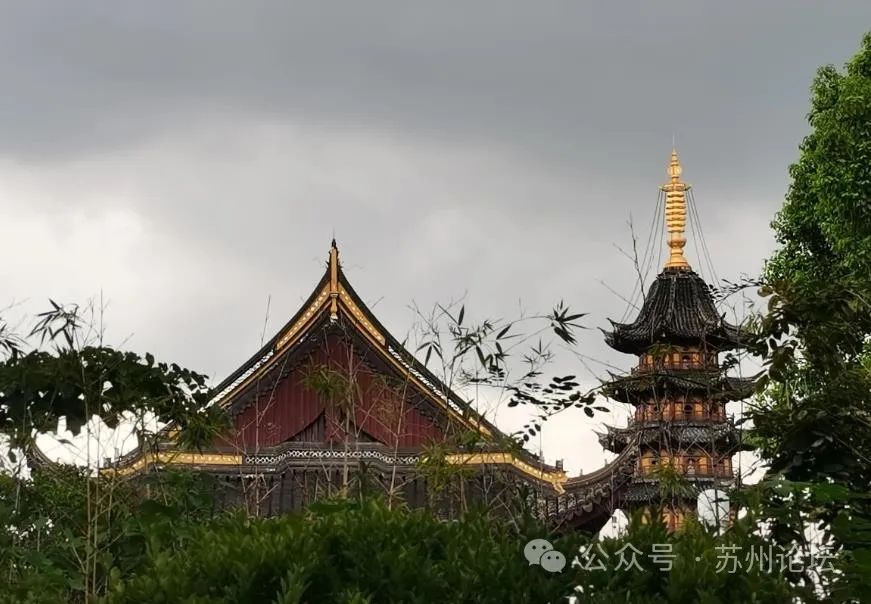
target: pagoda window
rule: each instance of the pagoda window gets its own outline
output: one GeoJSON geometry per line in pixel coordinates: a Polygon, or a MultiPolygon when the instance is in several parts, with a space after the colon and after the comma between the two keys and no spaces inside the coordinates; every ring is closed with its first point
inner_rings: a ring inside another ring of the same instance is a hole
{"type": "Polygon", "coordinates": [[[658,453],[651,451],[647,451],[641,456],[640,463],[640,469],[642,474],[647,475],[651,474],[655,472],[660,463],[660,458],[658,453]]]}
{"type": "Polygon", "coordinates": [[[689,457],[686,461],[686,475],[695,475],[697,470],[698,460],[694,457],[689,457]]]}
{"type": "Polygon", "coordinates": [[[687,369],[691,367],[692,363],[692,359],[691,355],[687,354],[683,354],[681,358],[681,366],[683,369],[687,369]]]}
{"type": "Polygon", "coordinates": [[[690,419],[693,417],[694,413],[694,408],[692,404],[685,404],[683,407],[683,411],[684,419],[690,419]]]}

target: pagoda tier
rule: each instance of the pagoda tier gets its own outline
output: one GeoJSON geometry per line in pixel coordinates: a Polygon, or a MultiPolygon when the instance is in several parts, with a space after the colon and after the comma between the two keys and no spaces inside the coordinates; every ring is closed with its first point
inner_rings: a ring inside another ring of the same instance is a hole
{"type": "MultiPolygon", "coordinates": [[[[661,487],[654,481],[635,481],[623,491],[622,500],[627,505],[638,505],[662,499],[661,487]]],[[[721,486],[715,476],[697,476],[686,481],[683,485],[683,491],[678,498],[691,505],[688,513],[684,511],[684,516],[692,514],[692,509],[698,497],[703,491],[721,486]]]]}
{"type": "Polygon", "coordinates": [[[739,378],[726,376],[720,370],[678,369],[664,369],[649,371],[636,371],[630,376],[621,376],[611,373],[612,380],[605,385],[603,392],[607,397],[620,402],[636,405],[643,404],[669,399],[701,396],[710,401],[722,402],[741,400],[752,394],[754,380],[750,378],[739,378]]]}
{"type": "Polygon", "coordinates": [[[716,309],[710,287],[693,271],[687,267],[666,267],[651,285],[640,312],[634,322],[625,324],[611,321],[613,329],[605,332],[606,343],[615,350],[631,354],[641,354],[655,345],[666,342],[673,345],[702,345],[705,349],[726,350],[740,346],[740,336],[738,328],[728,323],[716,309]]]}
{"type": "Polygon", "coordinates": [[[606,426],[606,433],[599,433],[598,440],[604,449],[620,454],[629,446],[658,447],[666,438],[671,446],[684,447],[701,443],[715,447],[722,451],[733,451],[741,448],[740,430],[730,421],[711,422],[707,421],[692,420],[672,423],[665,432],[659,422],[641,422],[633,421],[625,428],[606,426]]]}

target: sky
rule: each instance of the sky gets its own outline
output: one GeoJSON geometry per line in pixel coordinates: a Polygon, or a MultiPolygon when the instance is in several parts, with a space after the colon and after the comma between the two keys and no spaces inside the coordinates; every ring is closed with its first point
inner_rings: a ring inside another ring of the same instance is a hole
{"type": "MultiPolygon", "coordinates": [[[[424,308],[463,297],[471,318],[516,316],[518,306],[544,313],[560,299],[586,315],[578,351],[591,361],[570,357],[559,366],[592,385],[609,364],[628,369],[634,360],[607,348],[597,328],[623,316],[635,281],[633,266],[617,249],[630,247],[629,218],[646,238],[674,140],[693,191],[717,277],[733,279],[757,273],[775,244],[769,226],[788,186],[788,168],[807,129],[809,87],[818,66],[847,61],[871,22],[871,3],[845,0],[835,3],[777,0],[729,3],[701,1],[407,3],[371,2],[34,2],[5,4],[0,30],[0,211],[6,235],[0,239],[0,306],[15,325],[53,299],[63,302],[102,300],[108,342],[205,372],[217,383],[260,347],[293,314],[321,277],[331,237],[337,238],[346,275],[389,330],[401,340],[415,322],[411,304],[424,308]]],[[[606,460],[592,430],[625,420],[624,409],[590,418],[572,412],[547,425],[539,445],[548,461],[563,457],[570,473],[593,471],[606,460]]],[[[496,423],[506,431],[517,429],[526,417],[500,408],[496,423]]],[[[701,269],[693,233],[686,250],[690,263],[701,269]]]]}

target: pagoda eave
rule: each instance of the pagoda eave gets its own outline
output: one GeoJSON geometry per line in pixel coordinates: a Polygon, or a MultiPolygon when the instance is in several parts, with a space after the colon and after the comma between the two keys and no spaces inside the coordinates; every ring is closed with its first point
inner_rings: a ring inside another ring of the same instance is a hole
{"type": "Polygon", "coordinates": [[[666,267],[652,283],[637,318],[631,323],[619,323],[611,321],[612,330],[604,332],[606,343],[613,349],[629,354],[641,354],[658,343],[667,342],[673,345],[685,345],[700,346],[720,351],[740,347],[742,339],[739,328],[728,323],[716,309],[710,287],[693,271],[687,267],[666,267]]]}
{"type": "Polygon", "coordinates": [[[599,443],[608,450],[619,454],[632,444],[643,444],[648,445],[666,440],[671,443],[684,446],[698,443],[713,444],[726,451],[744,450],[741,437],[741,432],[730,423],[702,421],[691,421],[676,421],[664,424],[660,422],[639,422],[627,428],[608,427],[608,432],[598,435],[599,443]]]}
{"type": "Polygon", "coordinates": [[[696,370],[664,370],[660,371],[641,372],[628,376],[617,376],[612,373],[613,380],[606,385],[604,393],[610,398],[619,402],[630,404],[648,403],[652,399],[664,399],[670,396],[686,396],[695,394],[700,395],[711,401],[725,402],[745,399],[753,392],[754,378],[734,378],[722,376],[719,372],[700,372],[696,370]]]}

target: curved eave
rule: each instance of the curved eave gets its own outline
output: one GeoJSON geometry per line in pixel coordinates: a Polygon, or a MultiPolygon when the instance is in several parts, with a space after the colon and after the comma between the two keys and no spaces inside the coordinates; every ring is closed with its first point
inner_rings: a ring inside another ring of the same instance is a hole
{"type": "MultiPolygon", "coordinates": [[[[684,476],[683,493],[671,493],[668,495],[689,501],[695,501],[700,493],[715,486],[720,488],[733,482],[733,478],[697,476],[690,478],[684,476]]],[[[647,481],[633,483],[622,492],[622,501],[629,503],[648,503],[661,500],[663,495],[661,486],[655,478],[647,481]]]]}
{"type": "Polygon", "coordinates": [[[606,344],[623,353],[639,354],[657,343],[672,344],[703,345],[719,350],[741,347],[741,334],[737,327],[728,323],[723,314],[717,311],[710,287],[692,270],[685,268],[666,268],[654,280],[634,321],[630,323],[621,323],[610,321],[612,329],[605,332],[606,344]]]}
{"type": "Polygon", "coordinates": [[[608,427],[608,432],[600,435],[599,440],[603,447],[615,452],[620,453],[632,444],[650,444],[662,440],[665,435],[673,443],[691,444],[700,442],[717,444],[727,450],[737,451],[742,448],[740,432],[733,424],[724,422],[715,423],[701,421],[675,422],[664,421],[660,422],[651,422],[645,425],[622,428],[608,427]]]}
{"type": "MultiPolygon", "coordinates": [[[[428,369],[393,336],[386,329],[361,299],[345,276],[338,261],[338,252],[334,246],[324,274],[306,301],[288,322],[258,351],[213,389],[212,403],[226,408],[231,407],[237,398],[246,394],[260,378],[275,370],[281,360],[327,317],[334,321],[340,314],[350,320],[361,337],[365,339],[383,360],[411,383],[415,389],[441,407],[450,419],[478,432],[486,438],[496,441],[509,438],[478,413],[465,401],[428,369]]],[[[529,451],[521,450],[515,455],[517,463],[533,467],[551,477],[562,471],[543,462],[529,451]]],[[[146,460],[147,454],[136,450],[127,457],[133,464],[138,459],[146,460]]],[[[172,427],[168,426],[164,433],[171,435],[172,427]]]]}
{"type": "Polygon", "coordinates": [[[644,400],[652,395],[662,398],[669,395],[699,393],[711,400],[725,402],[745,399],[753,393],[755,378],[737,378],[725,376],[719,373],[702,373],[688,369],[687,371],[659,371],[626,376],[620,376],[610,373],[612,380],[604,386],[603,391],[607,397],[619,402],[633,404],[644,400]]]}
{"type": "Polygon", "coordinates": [[[628,324],[612,323],[613,330],[608,331],[600,328],[604,335],[606,344],[611,348],[623,353],[637,355],[642,354],[657,344],[666,344],[692,346],[697,345],[719,351],[726,351],[740,348],[744,346],[740,330],[731,324],[723,323],[707,332],[700,334],[683,333],[668,329],[664,329],[653,332],[649,331],[645,332],[628,324]]]}
{"type": "Polygon", "coordinates": [[[292,317],[267,343],[239,367],[213,388],[215,402],[219,402],[233,393],[241,380],[247,378],[246,373],[250,372],[275,352],[279,340],[296,326],[300,325],[303,320],[305,314],[313,308],[317,299],[329,285],[330,277],[329,269],[323,276],[306,301],[292,317]]]}
{"type": "Polygon", "coordinates": [[[608,464],[592,473],[570,478],[564,483],[565,493],[558,496],[549,498],[544,501],[544,515],[550,525],[558,529],[578,529],[595,533],[605,524],[612,514],[614,505],[621,497],[621,493],[630,483],[637,459],[635,448],[629,448],[608,464]]]}

